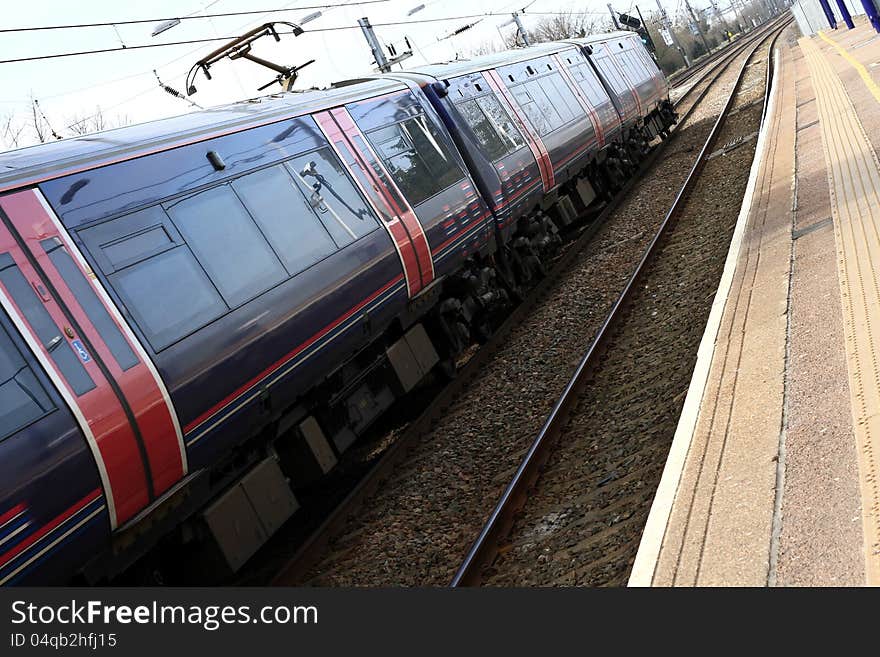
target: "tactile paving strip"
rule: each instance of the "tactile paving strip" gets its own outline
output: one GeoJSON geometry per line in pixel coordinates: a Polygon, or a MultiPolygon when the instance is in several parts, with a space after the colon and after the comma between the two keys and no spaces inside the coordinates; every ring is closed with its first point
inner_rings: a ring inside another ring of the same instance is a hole
{"type": "Polygon", "coordinates": [[[880,585],[880,483],[877,460],[880,455],[880,359],[877,352],[880,338],[880,165],[841,81],[821,52],[810,38],[804,37],[799,42],[808,64],[816,93],[830,189],[844,321],[847,361],[854,423],[859,459],[866,555],[867,584],[880,585]]]}

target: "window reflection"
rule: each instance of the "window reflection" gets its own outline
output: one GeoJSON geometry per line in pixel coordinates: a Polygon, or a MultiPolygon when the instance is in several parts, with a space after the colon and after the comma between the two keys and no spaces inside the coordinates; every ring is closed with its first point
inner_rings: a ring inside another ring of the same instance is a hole
{"type": "Polygon", "coordinates": [[[54,408],[45,391],[41,385],[4,328],[0,326],[0,441],[41,417],[54,408]]]}
{"type": "Polygon", "coordinates": [[[329,148],[323,148],[294,158],[286,163],[286,167],[301,189],[312,209],[340,248],[369,233],[377,227],[376,218],[366,205],[363,199],[338,161],[329,148]]]}
{"type": "Polygon", "coordinates": [[[417,205],[462,178],[462,172],[439,141],[440,137],[433,125],[428,122],[423,113],[416,117],[388,126],[371,131],[368,136],[403,193],[412,205],[417,205]]]}
{"type": "Polygon", "coordinates": [[[495,161],[503,157],[524,145],[522,136],[496,98],[489,96],[484,96],[461,102],[457,106],[463,117],[473,130],[478,140],[484,148],[490,160],[495,161]]]}

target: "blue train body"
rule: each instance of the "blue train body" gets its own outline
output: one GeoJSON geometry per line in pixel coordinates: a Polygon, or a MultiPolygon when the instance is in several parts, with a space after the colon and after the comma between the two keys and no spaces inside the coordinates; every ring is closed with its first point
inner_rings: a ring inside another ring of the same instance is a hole
{"type": "Polygon", "coordinates": [[[342,83],[328,90],[290,93],[0,155],[0,584],[99,581],[118,573],[162,540],[212,540],[232,569],[238,568],[298,507],[294,489],[321,477],[391,404],[485,333],[513,294],[534,282],[559,242],[558,235],[597,195],[608,197],[622,184],[655,136],[664,135],[674,121],[665,80],[634,34],[614,33],[342,83]]]}

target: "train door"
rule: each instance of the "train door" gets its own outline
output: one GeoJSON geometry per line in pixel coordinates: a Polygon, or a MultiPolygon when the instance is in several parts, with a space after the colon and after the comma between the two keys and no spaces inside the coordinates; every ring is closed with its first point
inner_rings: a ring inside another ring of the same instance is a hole
{"type": "Polygon", "coordinates": [[[312,115],[341,160],[345,162],[362,193],[369,201],[390,235],[401,260],[409,297],[414,297],[434,280],[434,263],[426,235],[422,226],[412,209],[384,172],[347,110],[341,107],[312,115]]]}
{"type": "Polygon", "coordinates": [[[549,192],[555,185],[555,175],[549,152],[537,131],[528,120],[507,86],[497,71],[493,69],[482,72],[486,80],[499,99],[503,99],[510,111],[517,121],[519,129],[526,138],[529,147],[532,152],[539,169],[545,194],[549,192]]]}
{"type": "Polygon", "coordinates": [[[602,123],[600,120],[596,109],[585,95],[578,82],[574,77],[572,73],[563,61],[563,59],[568,53],[555,53],[550,56],[555,62],[560,73],[563,77],[578,101],[582,108],[589,118],[593,128],[595,139],[600,147],[604,146],[605,141],[602,123]]]}
{"type": "Polygon", "coordinates": [[[124,525],[174,487],[187,474],[187,460],[179,424],[167,392],[153,365],[38,189],[31,189],[0,196],[0,302],[13,320],[70,407],[86,437],[99,470],[113,530],[124,525]]]}
{"type": "Polygon", "coordinates": [[[632,65],[627,62],[626,54],[624,50],[624,39],[616,44],[619,49],[613,49],[609,42],[605,42],[602,44],[608,54],[608,59],[611,66],[615,67],[617,74],[624,82],[633,100],[637,118],[644,114],[639,92],[637,88],[638,81],[635,76],[636,71],[626,69],[632,65]]]}

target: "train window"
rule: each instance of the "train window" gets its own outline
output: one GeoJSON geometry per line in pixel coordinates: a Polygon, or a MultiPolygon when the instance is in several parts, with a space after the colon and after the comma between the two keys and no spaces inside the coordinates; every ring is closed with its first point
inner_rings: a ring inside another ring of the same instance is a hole
{"type": "Polygon", "coordinates": [[[554,129],[572,120],[574,116],[562,96],[553,84],[552,76],[547,76],[538,81],[530,84],[530,89],[539,106],[543,111],[548,112],[551,107],[559,116],[559,121],[554,121],[554,129]],[[533,88],[531,84],[535,84],[537,88],[533,88]]]}
{"type": "Polygon", "coordinates": [[[373,231],[378,225],[375,215],[371,212],[338,160],[329,148],[323,148],[296,157],[284,163],[315,214],[340,248],[373,231]]]}
{"type": "Polygon", "coordinates": [[[230,187],[224,185],[209,189],[169,205],[167,210],[195,256],[230,307],[236,307],[283,281],[288,276],[276,255],[244,207],[230,187]]]}
{"type": "Polygon", "coordinates": [[[644,79],[644,73],[642,68],[634,58],[631,52],[627,50],[620,54],[620,60],[626,78],[633,84],[637,84],[644,79]]]}
{"type": "Polygon", "coordinates": [[[123,372],[138,364],[139,360],[134,353],[117,325],[111,317],[92,286],[87,280],[66,249],[57,238],[51,238],[40,242],[50,259],[75,296],[78,302],[110,350],[123,372]]]}
{"type": "Polygon", "coordinates": [[[182,241],[162,208],[158,206],[154,206],[80,231],[79,235],[103,271],[108,274],[179,245],[182,241]]]}
{"type": "Polygon", "coordinates": [[[628,86],[619,75],[617,68],[613,62],[605,55],[596,59],[597,66],[611,86],[613,90],[619,94],[627,91],[628,86]]]}
{"type": "Polygon", "coordinates": [[[171,245],[171,241],[167,232],[162,226],[153,226],[129,237],[105,245],[103,249],[104,253],[113,265],[123,265],[132,260],[136,261],[142,256],[157,252],[171,245]]]}
{"type": "Polygon", "coordinates": [[[484,149],[490,160],[495,161],[505,156],[510,151],[510,146],[489,119],[475,100],[468,100],[457,105],[458,108],[465,120],[472,129],[477,139],[484,149]]]}
{"type": "Polygon", "coordinates": [[[587,63],[583,62],[572,67],[571,71],[579,86],[586,96],[591,105],[595,108],[597,108],[608,100],[601,83],[587,63]]]}
{"type": "Polygon", "coordinates": [[[558,73],[543,77],[541,81],[543,88],[551,98],[566,122],[573,120],[577,117],[582,117],[584,113],[572,91],[558,73]]]}
{"type": "Polygon", "coordinates": [[[191,332],[205,325],[226,312],[227,308],[219,294],[186,246],[179,246],[117,272],[110,277],[110,281],[155,350],[159,351],[191,332]]]}
{"type": "Polygon", "coordinates": [[[517,102],[523,110],[540,136],[544,136],[563,124],[563,120],[541,88],[539,82],[533,81],[515,87],[511,90],[517,102]]]}
{"type": "Polygon", "coordinates": [[[634,50],[630,51],[630,56],[639,73],[639,77],[641,81],[648,81],[651,77],[650,69],[644,59],[639,55],[637,51],[634,50]]]}
{"type": "Polygon", "coordinates": [[[16,265],[5,260],[0,271],[0,280],[36,335],[76,394],[83,395],[94,388],[95,384],[83,366],[82,362],[56,324],[42,302],[16,265]]]}
{"type": "Polygon", "coordinates": [[[423,114],[415,118],[405,120],[395,124],[371,131],[368,136],[404,194],[412,205],[416,205],[451,185],[462,178],[462,172],[446,150],[440,143],[440,136],[423,114]]]}
{"type": "Polygon", "coordinates": [[[302,193],[296,190],[294,182],[287,170],[280,166],[274,166],[242,177],[232,182],[232,187],[244,204],[281,260],[289,274],[294,275],[336,251],[336,247],[327,230],[316,218],[302,193]]]}
{"type": "Polygon", "coordinates": [[[505,141],[509,143],[510,147],[510,151],[516,150],[525,146],[525,142],[519,129],[515,126],[508,113],[502,106],[498,99],[494,96],[485,96],[475,100],[483,112],[495,128],[498,133],[504,137],[505,141]]]}
{"type": "Polygon", "coordinates": [[[43,388],[4,328],[0,325],[0,441],[49,413],[54,407],[43,388]]]}

